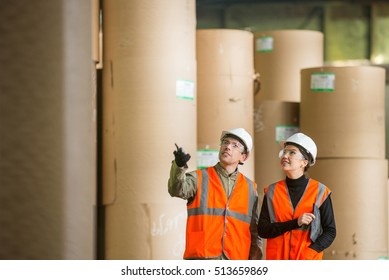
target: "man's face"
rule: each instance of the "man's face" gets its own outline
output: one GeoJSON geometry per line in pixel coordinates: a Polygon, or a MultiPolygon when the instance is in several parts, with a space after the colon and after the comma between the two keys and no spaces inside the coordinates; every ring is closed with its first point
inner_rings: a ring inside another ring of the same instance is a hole
{"type": "Polygon", "coordinates": [[[219,160],[223,163],[229,165],[239,164],[239,162],[243,162],[247,157],[247,155],[243,153],[244,151],[244,146],[237,140],[233,138],[227,137],[221,141],[221,144],[219,154],[219,160]]]}

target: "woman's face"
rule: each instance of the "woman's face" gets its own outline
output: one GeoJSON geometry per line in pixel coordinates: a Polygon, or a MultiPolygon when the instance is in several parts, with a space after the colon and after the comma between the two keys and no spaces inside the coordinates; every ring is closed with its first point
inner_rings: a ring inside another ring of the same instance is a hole
{"type": "Polygon", "coordinates": [[[304,172],[304,169],[308,162],[301,153],[299,149],[296,147],[292,145],[288,145],[284,147],[284,148],[280,153],[280,162],[282,170],[286,172],[295,171],[300,171],[304,172]]]}

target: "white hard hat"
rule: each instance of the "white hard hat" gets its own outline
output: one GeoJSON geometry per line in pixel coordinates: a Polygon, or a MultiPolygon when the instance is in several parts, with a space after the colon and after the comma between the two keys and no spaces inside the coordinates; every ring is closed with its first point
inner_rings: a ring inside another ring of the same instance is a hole
{"type": "Polygon", "coordinates": [[[294,143],[305,149],[306,153],[311,156],[309,164],[309,166],[311,166],[315,164],[317,153],[317,147],[314,141],[308,136],[302,133],[296,133],[291,136],[284,141],[279,142],[283,148],[284,147],[286,143],[294,143]]]}
{"type": "Polygon", "coordinates": [[[252,137],[250,135],[244,128],[234,128],[234,129],[223,131],[222,132],[220,139],[221,141],[227,134],[233,135],[239,138],[245,145],[247,149],[247,158],[252,149],[253,145],[252,137]]]}

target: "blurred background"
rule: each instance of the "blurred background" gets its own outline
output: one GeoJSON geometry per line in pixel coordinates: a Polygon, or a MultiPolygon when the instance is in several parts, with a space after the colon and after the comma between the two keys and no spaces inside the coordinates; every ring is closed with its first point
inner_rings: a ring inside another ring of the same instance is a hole
{"type": "Polygon", "coordinates": [[[257,182],[260,202],[266,185],[284,178],[278,163],[279,142],[297,131],[310,135],[318,146],[318,161],[307,173],[331,188],[337,226],[337,239],[325,252],[324,259],[346,260],[371,259],[388,259],[388,124],[389,1],[205,0],[0,0],[0,223],[0,259],[49,260],[114,259],[182,259],[185,242],[186,202],[168,195],[167,184],[175,143],[191,154],[190,170],[209,166],[216,163],[221,130],[245,127],[254,138],[254,153],[240,170],[257,182]]]}

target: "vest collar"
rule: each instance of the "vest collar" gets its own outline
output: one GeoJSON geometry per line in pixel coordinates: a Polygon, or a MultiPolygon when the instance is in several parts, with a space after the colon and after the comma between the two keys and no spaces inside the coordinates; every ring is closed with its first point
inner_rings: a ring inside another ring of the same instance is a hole
{"type": "Polygon", "coordinates": [[[225,170],[221,165],[219,161],[215,166],[214,166],[217,172],[220,176],[234,180],[237,178],[238,174],[238,167],[233,173],[229,174],[228,174],[227,170],[225,170]]]}

